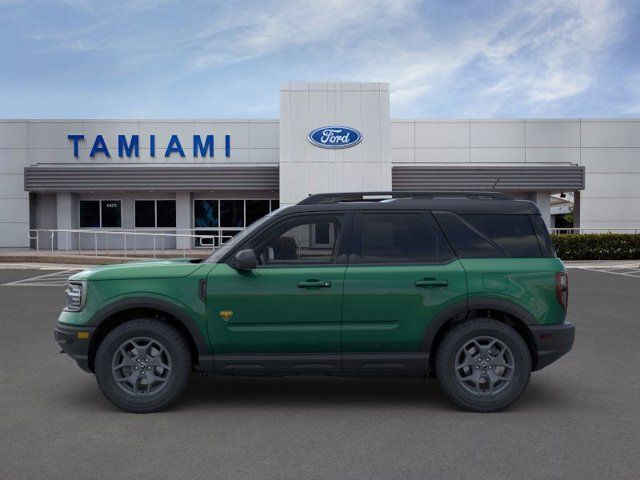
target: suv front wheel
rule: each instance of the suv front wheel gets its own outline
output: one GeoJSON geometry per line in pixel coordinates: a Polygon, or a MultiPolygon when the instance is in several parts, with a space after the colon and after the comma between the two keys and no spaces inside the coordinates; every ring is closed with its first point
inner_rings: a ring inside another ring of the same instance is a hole
{"type": "Polygon", "coordinates": [[[523,392],[529,381],[532,365],[530,352],[525,342],[517,332],[509,326],[493,319],[479,318],[466,321],[455,326],[447,332],[436,353],[436,374],[440,384],[448,396],[458,405],[464,409],[479,412],[490,412],[502,410],[514,402],[523,392]]]}
{"type": "Polygon", "coordinates": [[[177,398],[187,385],[191,371],[191,356],[187,345],[180,332],[165,322],[149,318],[133,319],[118,326],[104,338],[98,349],[95,361],[95,373],[100,389],[111,402],[123,410],[134,413],[149,413],[164,409],[177,398]]]}

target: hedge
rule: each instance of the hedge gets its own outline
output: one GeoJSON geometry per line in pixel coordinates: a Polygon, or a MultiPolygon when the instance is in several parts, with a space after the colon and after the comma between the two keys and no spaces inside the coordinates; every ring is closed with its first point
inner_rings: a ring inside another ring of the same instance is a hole
{"type": "Polygon", "coordinates": [[[631,260],[640,259],[640,234],[617,234],[607,233],[605,234],[552,234],[551,237],[558,256],[563,260],[631,260]]]}

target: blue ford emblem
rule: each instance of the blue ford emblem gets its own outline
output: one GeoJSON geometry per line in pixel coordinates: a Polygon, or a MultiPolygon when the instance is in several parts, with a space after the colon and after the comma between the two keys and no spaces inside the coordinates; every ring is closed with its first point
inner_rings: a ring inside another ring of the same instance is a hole
{"type": "Polygon", "coordinates": [[[326,126],[315,129],[309,133],[308,138],[311,143],[319,147],[333,149],[338,149],[351,147],[356,145],[362,141],[362,134],[357,130],[343,126],[326,126]]]}

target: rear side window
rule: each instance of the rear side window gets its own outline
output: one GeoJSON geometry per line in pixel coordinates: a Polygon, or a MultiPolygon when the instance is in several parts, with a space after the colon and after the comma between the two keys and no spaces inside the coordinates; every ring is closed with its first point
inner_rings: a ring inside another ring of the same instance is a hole
{"type": "Polygon", "coordinates": [[[555,249],[549,235],[548,230],[543,220],[540,215],[531,215],[530,218],[535,231],[538,238],[539,244],[544,257],[555,257],[556,255],[555,249]]]}
{"type": "Polygon", "coordinates": [[[366,213],[358,216],[354,249],[356,254],[355,263],[440,263],[454,259],[453,252],[440,232],[431,215],[421,212],[414,213],[366,213]]]}
{"type": "Polygon", "coordinates": [[[507,256],[515,258],[530,258],[541,257],[541,252],[538,240],[528,215],[504,215],[482,214],[475,214],[473,215],[464,215],[463,219],[473,226],[484,235],[495,243],[507,256]]]}
{"type": "Polygon", "coordinates": [[[499,257],[522,258],[537,258],[542,256],[541,248],[533,225],[528,215],[478,214],[456,215],[449,212],[435,214],[445,233],[461,258],[484,258],[499,257]]]}
{"type": "Polygon", "coordinates": [[[457,254],[461,258],[489,258],[504,257],[505,255],[501,250],[484,235],[470,225],[457,215],[450,212],[434,212],[434,215],[457,254]]]}

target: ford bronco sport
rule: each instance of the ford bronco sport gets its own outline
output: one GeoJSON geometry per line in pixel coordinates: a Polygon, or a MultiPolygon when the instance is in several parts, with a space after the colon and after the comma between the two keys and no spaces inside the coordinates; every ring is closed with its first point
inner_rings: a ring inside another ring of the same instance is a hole
{"type": "Polygon", "coordinates": [[[110,402],[127,411],[141,413],[161,410],[173,402],[186,385],[193,370],[221,375],[250,375],[435,376],[448,396],[460,407],[482,413],[506,408],[523,393],[532,372],[547,366],[571,349],[575,327],[566,321],[568,290],[566,270],[556,255],[537,207],[531,202],[514,200],[502,194],[481,192],[378,192],[312,195],[296,205],[272,212],[220,247],[208,260],[154,261],[100,267],[73,275],[69,280],[66,306],[59,317],[54,339],[86,371],[95,373],[99,387],[110,402]]]}

